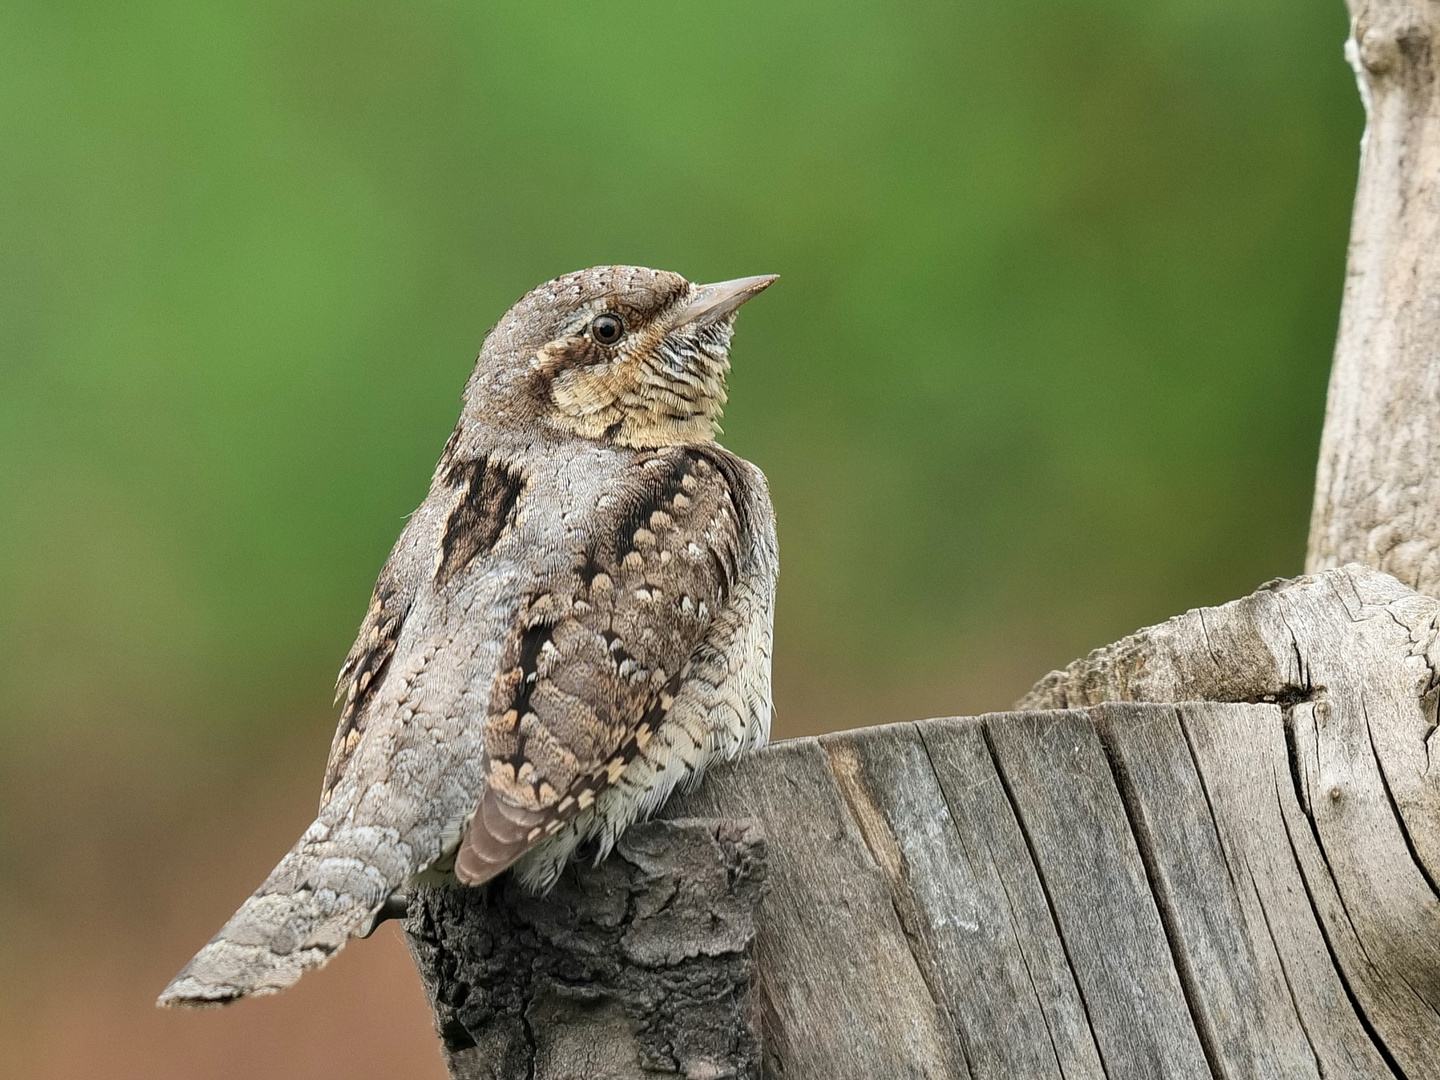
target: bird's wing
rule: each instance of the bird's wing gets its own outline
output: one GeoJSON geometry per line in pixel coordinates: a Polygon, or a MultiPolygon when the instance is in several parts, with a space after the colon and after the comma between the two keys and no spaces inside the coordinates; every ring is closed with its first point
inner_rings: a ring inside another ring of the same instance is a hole
{"type": "Polygon", "coordinates": [[[417,584],[414,577],[403,572],[404,562],[397,566],[393,555],[379,576],[364,622],[338,676],[336,696],[343,699],[342,711],[329,755],[322,788],[321,807],[327,804],[364,732],[364,708],[377,686],[379,678],[395,651],[401,628],[415,597],[417,584]]]}
{"type": "Polygon", "coordinates": [[[380,678],[394,654],[402,627],[417,592],[418,576],[407,572],[410,563],[400,558],[401,543],[397,547],[378,578],[365,619],[337,678],[336,697],[344,701],[327,763],[322,787],[321,809],[327,805],[365,730],[365,708],[378,686],[380,678]]]}
{"type": "Polygon", "coordinates": [[[596,527],[570,569],[552,576],[522,601],[491,690],[485,734],[486,787],[457,854],[456,872],[463,882],[478,883],[495,876],[594,802],[597,793],[617,780],[664,720],[687,673],[690,658],[734,588],[751,542],[743,486],[749,479],[742,462],[717,447],[671,447],[641,457],[598,508],[596,527]]]}

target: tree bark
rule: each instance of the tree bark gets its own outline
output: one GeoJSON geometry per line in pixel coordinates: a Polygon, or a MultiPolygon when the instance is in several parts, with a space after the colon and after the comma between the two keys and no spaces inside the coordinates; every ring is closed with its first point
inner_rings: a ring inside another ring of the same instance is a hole
{"type": "Polygon", "coordinates": [[[458,1080],[621,1080],[661,1072],[702,1080],[759,1080],[759,1049],[753,993],[754,910],[765,885],[764,837],[752,821],[672,820],[638,825],[623,835],[614,854],[599,865],[569,869],[547,898],[530,897],[506,877],[478,889],[458,885],[420,889],[411,901],[403,927],[433,1011],[450,1075],[458,1080]]]}
{"type": "Polygon", "coordinates": [[[1345,52],[1354,69],[1367,116],[1352,225],[1346,283],[1322,439],[1306,569],[1312,573],[1356,560],[1390,573],[1422,593],[1440,595],[1440,395],[1440,177],[1440,85],[1436,44],[1440,7],[1426,0],[1350,0],[1353,30],[1345,52]]]}

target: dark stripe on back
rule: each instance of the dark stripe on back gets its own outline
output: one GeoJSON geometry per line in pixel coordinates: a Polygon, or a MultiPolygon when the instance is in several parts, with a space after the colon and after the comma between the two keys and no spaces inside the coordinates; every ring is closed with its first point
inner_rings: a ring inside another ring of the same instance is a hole
{"type": "Polygon", "coordinates": [[[446,482],[465,487],[459,503],[447,521],[441,543],[442,556],[435,583],[443,587],[478,556],[492,549],[506,528],[513,523],[524,485],[522,473],[507,464],[482,456],[475,459],[455,462],[446,472],[446,482]]]}

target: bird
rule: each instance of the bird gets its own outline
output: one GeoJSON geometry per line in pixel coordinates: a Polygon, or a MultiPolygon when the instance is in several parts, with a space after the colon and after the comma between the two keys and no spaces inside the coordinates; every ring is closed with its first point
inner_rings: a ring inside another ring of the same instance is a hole
{"type": "Polygon", "coordinates": [[[774,513],[764,473],[717,443],[737,309],[777,280],[772,274],[698,285],[676,273],[632,266],[600,266],[561,276],[522,296],[486,336],[424,501],[409,518],[380,574],[358,636],[338,675],[340,717],[326,766],[319,814],[257,890],[163,990],[160,1006],[211,1006],[281,990],[329,960],[351,937],[365,937],[416,881],[488,882],[509,869],[532,894],[549,890],[581,844],[603,858],[629,823],[653,813],[676,788],[695,783],[708,766],[767,743],[771,724],[771,659],[778,556],[774,513]]]}

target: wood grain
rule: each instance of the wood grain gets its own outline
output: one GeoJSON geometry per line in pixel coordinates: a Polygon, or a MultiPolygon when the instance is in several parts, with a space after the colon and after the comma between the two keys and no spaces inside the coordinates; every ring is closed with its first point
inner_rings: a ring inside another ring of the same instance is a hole
{"type": "Polygon", "coordinates": [[[1440,159],[1440,8],[1420,0],[1347,0],[1353,26],[1345,54],[1353,67],[1367,115],[1351,230],[1343,300],[1319,458],[1306,569],[1313,573],[1355,560],[1388,572],[1424,594],[1440,597],[1440,471],[1433,466],[1440,451],[1440,366],[1434,361],[1440,345],[1440,188],[1435,183],[1440,159]]]}
{"type": "Polygon", "coordinates": [[[861,828],[848,808],[823,746],[807,738],[780,744],[718,773],[697,792],[665,813],[726,817],[745,806],[745,813],[764,823],[772,868],[771,890],[762,903],[757,949],[766,1076],[938,1078],[969,1076],[952,1018],[927,981],[923,958],[917,956],[901,922],[891,879],[866,845],[861,828]]]}

